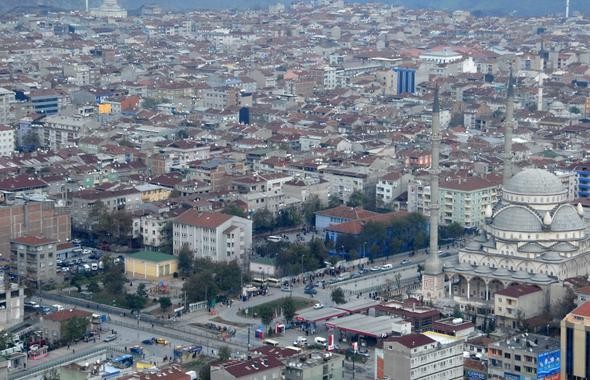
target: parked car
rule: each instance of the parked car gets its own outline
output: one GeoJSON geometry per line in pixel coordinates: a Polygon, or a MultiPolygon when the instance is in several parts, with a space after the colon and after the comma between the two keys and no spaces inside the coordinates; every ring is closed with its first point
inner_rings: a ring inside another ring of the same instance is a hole
{"type": "Polygon", "coordinates": [[[302,336],[298,336],[296,340],[294,341],[293,345],[297,347],[307,346],[307,338],[302,336]]]}
{"type": "Polygon", "coordinates": [[[149,339],[145,339],[140,343],[147,345],[153,345],[155,342],[155,338],[147,338],[149,339]]]}
{"type": "Polygon", "coordinates": [[[403,259],[400,264],[403,265],[408,265],[412,263],[413,262],[409,259],[403,259]]]}
{"type": "Polygon", "coordinates": [[[313,305],[313,308],[317,310],[317,309],[321,309],[325,307],[324,306],[322,303],[317,303],[313,305]]]}
{"type": "Polygon", "coordinates": [[[317,290],[315,288],[311,287],[309,288],[305,288],[304,291],[305,294],[313,295],[317,294],[317,290]]]}
{"type": "Polygon", "coordinates": [[[391,270],[393,267],[393,265],[391,264],[384,264],[381,268],[381,270],[391,270]]]}
{"type": "Polygon", "coordinates": [[[375,266],[374,266],[370,268],[370,271],[377,272],[375,271],[380,271],[381,269],[381,267],[375,266]]]}
{"type": "Polygon", "coordinates": [[[155,341],[156,344],[161,345],[168,345],[169,343],[166,339],[162,338],[156,338],[155,341]]]}
{"type": "Polygon", "coordinates": [[[113,341],[117,339],[117,335],[110,335],[106,336],[103,340],[103,342],[109,342],[113,341]]]}

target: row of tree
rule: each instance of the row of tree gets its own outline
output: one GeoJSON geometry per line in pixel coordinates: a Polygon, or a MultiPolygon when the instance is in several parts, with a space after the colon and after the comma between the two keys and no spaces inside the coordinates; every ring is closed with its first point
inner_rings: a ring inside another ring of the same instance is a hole
{"type": "Polygon", "coordinates": [[[242,272],[240,267],[236,261],[228,262],[213,262],[208,259],[199,259],[193,260],[187,257],[186,250],[182,249],[179,255],[179,269],[182,275],[186,277],[183,287],[188,302],[195,302],[207,300],[211,304],[217,301],[228,298],[237,296],[241,293],[242,279],[242,272]]]}
{"type": "Polygon", "coordinates": [[[324,267],[323,263],[328,259],[328,251],[322,240],[314,238],[309,243],[305,244],[298,243],[294,244],[286,242],[265,242],[258,247],[256,252],[258,256],[273,258],[275,259],[275,264],[283,276],[295,275],[303,272],[315,270],[324,267]]]}

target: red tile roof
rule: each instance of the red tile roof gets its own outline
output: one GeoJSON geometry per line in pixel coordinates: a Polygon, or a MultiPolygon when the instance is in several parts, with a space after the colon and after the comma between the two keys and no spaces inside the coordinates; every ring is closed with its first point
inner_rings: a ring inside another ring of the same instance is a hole
{"type": "Polygon", "coordinates": [[[9,178],[0,181],[0,190],[9,191],[16,191],[28,189],[40,188],[47,187],[47,183],[40,179],[26,175],[22,175],[9,178]]]}
{"type": "Polygon", "coordinates": [[[232,215],[214,212],[208,212],[199,214],[198,210],[190,209],[185,212],[176,218],[175,223],[190,225],[203,228],[208,228],[213,229],[219,227],[219,226],[232,218],[232,215]]]}
{"type": "Polygon", "coordinates": [[[408,348],[413,348],[423,346],[429,344],[437,342],[429,337],[423,334],[419,334],[413,333],[415,334],[410,334],[403,336],[397,337],[393,337],[386,340],[386,342],[396,342],[408,348]]]}
{"type": "Polygon", "coordinates": [[[345,219],[353,220],[365,218],[373,215],[377,215],[377,213],[370,211],[364,209],[359,207],[356,208],[343,205],[333,208],[324,210],[316,212],[317,215],[326,216],[345,219]]]}
{"type": "Polygon", "coordinates": [[[57,321],[66,321],[76,317],[85,318],[91,317],[92,313],[83,310],[77,309],[71,309],[69,310],[64,310],[55,312],[47,315],[47,316],[43,317],[48,320],[57,321]]]}
{"type": "Polygon", "coordinates": [[[535,285],[519,284],[517,285],[513,285],[506,288],[495,293],[496,295],[500,295],[515,298],[526,295],[541,291],[541,289],[535,285]]]}
{"type": "Polygon", "coordinates": [[[391,222],[392,220],[406,216],[408,213],[404,211],[398,212],[392,212],[384,214],[380,214],[372,215],[363,219],[353,220],[346,222],[338,224],[333,224],[327,227],[326,230],[335,232],[339,233],[357,235],[361,233],[364,225],[369,222],[386,223],[391,222]]]}
{"type": "Polygon", "coordinates": [[[14,242],[20,244],[35,246],[50,244],[55,242],[57,240],[49,239],[39,236],[22,236],[24,237],[19,237],[12,240],[14,242]]]}
{"type": "Polygon", "coordinates": [[[585,303],[579,306],[570,313],[571,314],[584,317],[590,317],[590,300],[589,302],[585,302],[585,303]]]}

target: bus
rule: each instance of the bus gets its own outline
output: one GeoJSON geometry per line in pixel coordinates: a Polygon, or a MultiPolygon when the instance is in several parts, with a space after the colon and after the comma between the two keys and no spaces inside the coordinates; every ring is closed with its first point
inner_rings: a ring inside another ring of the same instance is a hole
{"type": "Polygon", "coordinates": [[[112,359],[111,362],[115,367],[120,368],[128,368],[132,366],[133,364],[133,356],[129,354],[125,354],[119,356],[112,359]]]}
{"type": "Polygon", "coordinates": [[[262,278],[258,277],[253,277],[252,280],[252,285],[256,287],[264,287],[266,284],[266,280],[262,278]]]}
{"type": "Polygon", "coordinates": [[[265,339],[263,342],[263,344],[268,345],[275,347],[279,346],[279,342],[275,340],[271,339],[265,339]]]}
{"type": "Polygon", "coordinates": [[[270,277],[266,279],[266,282],[269,287],[281,288],[281,282],[279,279],[270,277]]]}

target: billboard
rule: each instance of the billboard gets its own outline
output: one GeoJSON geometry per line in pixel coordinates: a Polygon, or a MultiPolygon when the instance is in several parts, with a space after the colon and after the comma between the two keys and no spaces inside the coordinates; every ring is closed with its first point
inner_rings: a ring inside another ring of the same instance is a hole
{"type": "Polygon", "coordinates": [[[538,357],[537,366],[537,375],[539,380],[544,379],[550,379],[555,377],[553,375],[560,373],[561,362],[560,359],[560,349],[555,350],[541,353],[538,357]]]}

